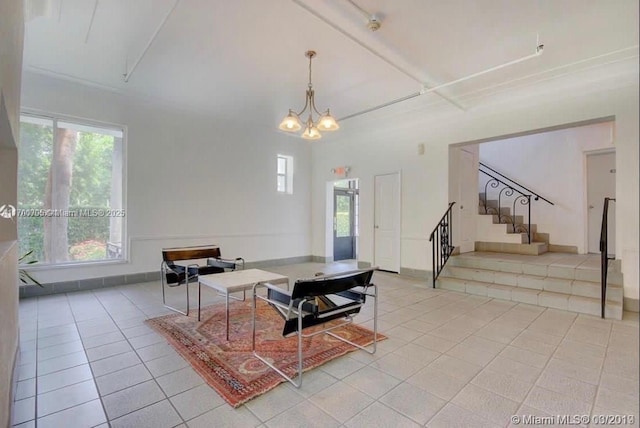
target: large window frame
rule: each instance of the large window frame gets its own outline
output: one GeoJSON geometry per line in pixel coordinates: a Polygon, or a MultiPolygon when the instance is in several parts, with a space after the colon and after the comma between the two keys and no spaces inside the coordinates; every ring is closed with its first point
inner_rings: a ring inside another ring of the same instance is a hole
{"type": "MultiPolygon", "coordinates": [[[[84,267],[92,265],[117,264],[128,263],[127,212],[127,162],[128,130],[125,125],[30,109],[22,109],[20,116],[21,128],[25,117],[27,122],[51,123],[53,139],[55,139],[56,129],[66,129],[59,125],[66,126],[79,132],[92,133],[97,133],[101,135],[110,135],[114,137],[113,150],[119,145],[120,150],[117,169],[113,169],[115,161],[112,157],[111,171],[112,189],[119,184],[119,198],[115,199],[120,202],[115,206],[111,205],[112,200],[103,211],[70,209],[75,215],[69,214],[69,218],[86,216],[91,217],[109,217],[109,235],[115,223],[111,223],[111,218],[121,217],[116,228],[119,229],[119,242],[113,242],[109,238],[105,243],[105,258],[82,260],[49,261],[39,260],[37,264],[29,264],[29,270],[35,270],[55,268],[64,268],[76,266],[84,267]],[[113,181],[114,173],[119,170],[119,180],[113,181]]],[[[17,221],[29,211],[26,210],[20,211],[20,192],[18,198],[18,216],[17,221]]],[[[31,212],[27,215],[37,216],[40,214],[31,212]]],[[[17,150],[20,156],[20,144],[17,150]]],[[[18,180],[21,180],[19,172],[18,180]]]]}

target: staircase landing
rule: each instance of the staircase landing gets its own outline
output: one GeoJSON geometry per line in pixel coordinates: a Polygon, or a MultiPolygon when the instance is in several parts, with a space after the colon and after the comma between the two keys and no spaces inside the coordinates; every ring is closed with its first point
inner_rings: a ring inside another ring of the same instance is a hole
{"type": "MultiPolygon", "coordinates": [[[[437,282],[439,288],[542,306],[600,316],[600,255],[583,255],[564,253],[547,253],[539,255],[526,255],[490,252],[471,252],[451,257],[437,282]]],[[[623,290],[619,262],[611,261],[609,269],[607,292],[607,303],[605,313],[607,318],[622,319],[623,290]]]]}

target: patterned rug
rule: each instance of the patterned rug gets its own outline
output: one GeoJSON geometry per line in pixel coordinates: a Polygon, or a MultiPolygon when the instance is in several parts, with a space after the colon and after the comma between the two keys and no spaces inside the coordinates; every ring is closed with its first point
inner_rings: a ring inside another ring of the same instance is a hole
{"type": "MultiPolygon", "coordinates": [[[[251,346],[251,302],[231,301],[230,306],[230,325],[229,342],[225,337],[225,304],[216,304],[202,309],[202,322],[197,322],[197,311],[188,317],[180,314],[171,314],[147,320],[147,324],[164,336],[168,341],[192,366],[231,406],[236,407],[272,389],[286,380],[253,356],[251,346]]],[[[261,355],[266,357],[289,376],[294,375],[297,369],[297,337],[282,338],[283,320],[277,312],[265,302],[259,301],[257,309],[256,334],[256,348],[261,355]]],[[[321,334],[303,340],[304,371],[310,370],[347,353],[358,349],[325,334],[321,334]]],[[[373,331],[353,324],[335,329],[335,333],[363,346],[373,341],[373,331]]],[[[321,327],[305,329],[305,334],[321,327]]],[[[387,338],[378,333],[378,341],[387,338]]]]}

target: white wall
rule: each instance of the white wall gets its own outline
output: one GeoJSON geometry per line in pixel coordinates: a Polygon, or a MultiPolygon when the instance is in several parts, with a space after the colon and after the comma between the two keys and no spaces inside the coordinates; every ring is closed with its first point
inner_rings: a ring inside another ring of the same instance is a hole
{"type": "MultiPolygon", "coordinates": [[[[0,205],[7,204],[16,205],[17,181],[17,153],[16,149],[19,130],[18,120],[20,100],[20,88],[24,24],[22,0],[0,1],[0,205]]],[[[17,268],[18,252],[15,240],[17,233],[16,224],[11,220],[0,217],[0,427],[10,426],[11,418],[13,375],[19,341],[18,308],[18,275],[17,268]]]]}
{"type": "Polygon", "coordinates": [[[32,109],[124,125],[127,129],[126,153],[127,161],[126,217],[128,237],[129,264],[60,267],[36,271],[37,278],[45,282],[52,282],[159,270],[161,247],[214,243],[221,246],[223,256],[245,258],[248,262],[310,255],[310,151],[308,142],[282,135],[274,130],[251,128],[248,121],[236,124],[216,122],[215,118],[139,100],[98,89],[40,75],[24,73],[22,109],[32,109]],[[294,159],[294,194],[290,195],[276,193],[276,154],[292,155],[294,159]]]}
{"type": "Polygon", "coordinates": [[[361,198],[360,261],[371,262],[373,258],[373,175],[402,170],[402,238],[401,267],[431,270],[431,251],[427,236],[448,205],[448,145],[485,140],[610,116],[615,116],[617,160],[617,216],[616,254],[622,254],[626,297],[638,299],[638,181],[638,73],[612,67],[609,74],[600,69],[593,70],[589,87],[576,88],[570,76],[548,81],[535,90],[520,91],[516,89],[477,101],[472,100],[472,107],[463,112],[450,107],[434,111],[426,101],[409,101],[399,108],[391,108],[342,123],[341,130],[331,142],[313,146],[314,173],[312,186],[313,198],[312,206],[313,254],[325,254],[324,237],[324,195],[325,183],[331,179],[331,168],[336,165],[350,165],[353,176],[361,179],[361,198]],[[417,146],[420,142],[425,144],[425,156],[417,155],[417,146]]]}
{"type": "MultiPolygon", "coordinates": [[[[550,233],[550,244],[576,246],[580,254],[588,252],[588,244],[585,239],[586,221],[586,173],[585,156],[588,151],[614,148],[613,122],[603,123],[501,140],[480,144],[480,161],[553,202],[553,206],[541,200],[531,202],[531,222],[537,224],[537,232],[550,233]]],[[[484,185],[489,177],[480,173],[480,191],[484,192],[484,185]]],[[[497,199],[498,189],[489,189],[489,199],[497,199]]],[[[527,206],[519,206],[526,215],[527,206]]]]}

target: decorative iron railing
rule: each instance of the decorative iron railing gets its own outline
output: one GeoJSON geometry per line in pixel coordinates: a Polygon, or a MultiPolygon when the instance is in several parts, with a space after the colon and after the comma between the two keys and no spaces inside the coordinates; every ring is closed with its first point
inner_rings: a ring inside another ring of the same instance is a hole
{"type": "Polygon", "coordinates": [[[615,199],[606,197],[604,200],[604,204],[601,228],[600,241],[599,246],[601,254],[601,318],[605,318],[606,294],[608,270],[608,265],[610,260],[615,260],[612,258],[608,257],[608,217],[609,201],[615,201],[615,199]]]}
{"type": "Polygon", "coordinates": [[[484,186],[484,192],[481,200],[485,213],[497,216],[498,223],[507,224],[511,224],[511,232],[516,233],[525,233],[527,236],[527,243],[532,243],[531,216],[531,203],[532,199],[536,201],[540,199],[554,206],[552,202],[484,164],[480,162],[479,172],[489,177],[484,186]],[[489,197],[490,190],[497,189],[492,193],[494,198],[497,191],[497,206],[490,206],[489,200],[496,200],[489,197]],[[526,207],[526,212],[517,208],[523,208],[526,207]],[[510,209],[506,212],[506,208],[510,209]]]}
{"type": "Polygon", "coordinates": [[[453,240],[452,233],[452,208],[455,202],[450,202],[448,208],[430,235],[429,241],[432,242],[432,256],[433,288],[436,288],[436,281],[444,266],[455,248],[452,244],[453,240]]]}

